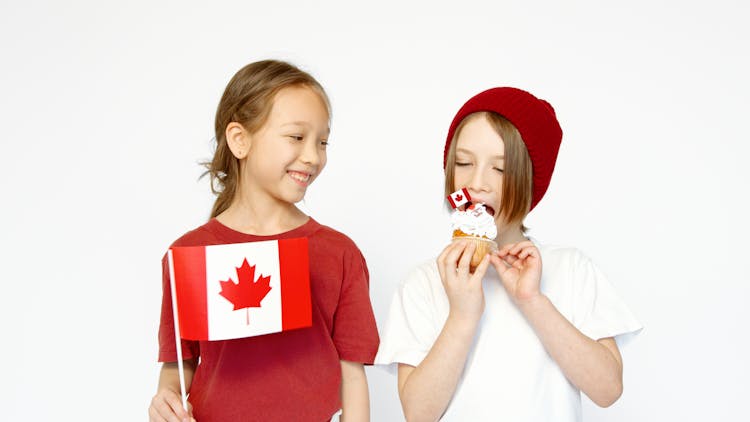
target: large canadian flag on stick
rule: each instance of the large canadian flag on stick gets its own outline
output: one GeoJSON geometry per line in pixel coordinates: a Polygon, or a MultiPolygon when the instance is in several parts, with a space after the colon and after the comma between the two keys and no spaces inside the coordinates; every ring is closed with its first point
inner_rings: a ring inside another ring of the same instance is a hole
{"type": "Polygon", "coordinates": [[[172,247],[169,252],[169,261],[173,275],[172,289],[181,338],[193,340],[222,340],[254,336],[311,326],[311,305],[309,277],[308,247],[306,237],[280,240],[194,247],[172,247]]]}

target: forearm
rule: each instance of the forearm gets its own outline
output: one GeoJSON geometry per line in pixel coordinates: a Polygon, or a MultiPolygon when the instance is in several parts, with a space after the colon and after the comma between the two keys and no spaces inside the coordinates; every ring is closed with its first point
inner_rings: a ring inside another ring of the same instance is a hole
{"type": "Polygon", "coordinates": [[[606,407],[615,402],[622,392],[622,363],[613,341],[614,352],[602,344],[584,335],[563,316],[546,296],[542,295],[534,299],[519,305],[519,307],[535,331],[548,353],[561,369],[569,381],[582,391],[599,406],[606,407]]]}
{"type": "MultiPolygon", "coordinates": [[[[160,373],[157,390],[168,389],[180,395],[179,367],[177,362],[165,362],[162,366],[160,373]]],[[[186,393],[189,392],[191,384],[197,363],[194,359],[183,360],[186,393]]]]}
{"type": "Polygon", "coordinates": [[[410,367],[406,370],[399,369],[399,392],[405,416],[407,421],[437,421],[444,412],[453,395],[465,365],[466,359],[474,337],[478,321],[471,319],[462,319],[458,317],[449,316],[441,332],[424,360],[415,368],[410,367]]]}
{"type": "Polygon", "coordinates": [[[341,422],[352,422],[369,421],[369,394],[366,376],[363,365],[359,363],[345,361],[341,361],[342,377],[341,391],[342,409],[342,414],[340,418],[341,422]]]}

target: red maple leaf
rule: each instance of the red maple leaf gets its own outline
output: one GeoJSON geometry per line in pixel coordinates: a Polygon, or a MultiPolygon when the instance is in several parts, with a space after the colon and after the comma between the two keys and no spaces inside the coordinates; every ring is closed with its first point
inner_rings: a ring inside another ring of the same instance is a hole
{"type": "Polygon", "coordinates": [[[458,194],[457,196],[456,194],[455,201],[458,202],[462,201],[463,197],[461,194],[458,194]]]}
{"type": "Polygon", "coordinates": [[[249,266],[247,259],[244,259],[241,267],[236,268],[238,279],[237,284],[230,278],[226,281],[220,281],[221,289],[220,295],[224,297],[234,305],[234,310],[246,309],[247,315],[247,322],[249,325],[249,307],[261,307],[260,303],[271,290],[270,284],[270,276],[263,277],[261,274],[255,281],[255,265],[249,266]]]}

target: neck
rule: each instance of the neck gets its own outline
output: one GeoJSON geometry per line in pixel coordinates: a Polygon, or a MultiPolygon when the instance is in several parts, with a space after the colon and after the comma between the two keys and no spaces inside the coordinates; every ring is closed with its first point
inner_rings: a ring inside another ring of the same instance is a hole
{"type": "Polygon", "coordinates": [[[512,244],[527,240],[527,238],[522,231],[520,223],[510,226],[505,226],[498,223],[498,234],[496,238],[496,242],[500,248],[501,247],[508,244],[512,244]]]}
{"type": "Polygon", "coordinates": [[[250,200],[251,196],[259,199],[260,195],[241,194],[239,191],[230,206],[216,217],[219,222],[232,229],[246,234],[263,235],[272,235],[285,232],[298,227],[307,222],[309,217],[300,210],[293,204],[271,199],[267,200],[250,200]]]}

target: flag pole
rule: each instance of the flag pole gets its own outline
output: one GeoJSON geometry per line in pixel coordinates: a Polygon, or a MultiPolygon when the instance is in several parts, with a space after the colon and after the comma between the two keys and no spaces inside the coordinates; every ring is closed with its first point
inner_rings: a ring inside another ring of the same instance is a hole
{"type": "Polygon", "coordinates": [[[168,249],[168,257],[170,277],[170,286],[172,303],[174,326],[176,346],[179,377],[181,397],[183,406],[186,411],[188,411],[185,385],[184,370],[182,354],[182,347],[179,323],[176,294],[174,268],[172,250],[168,249]]]}

